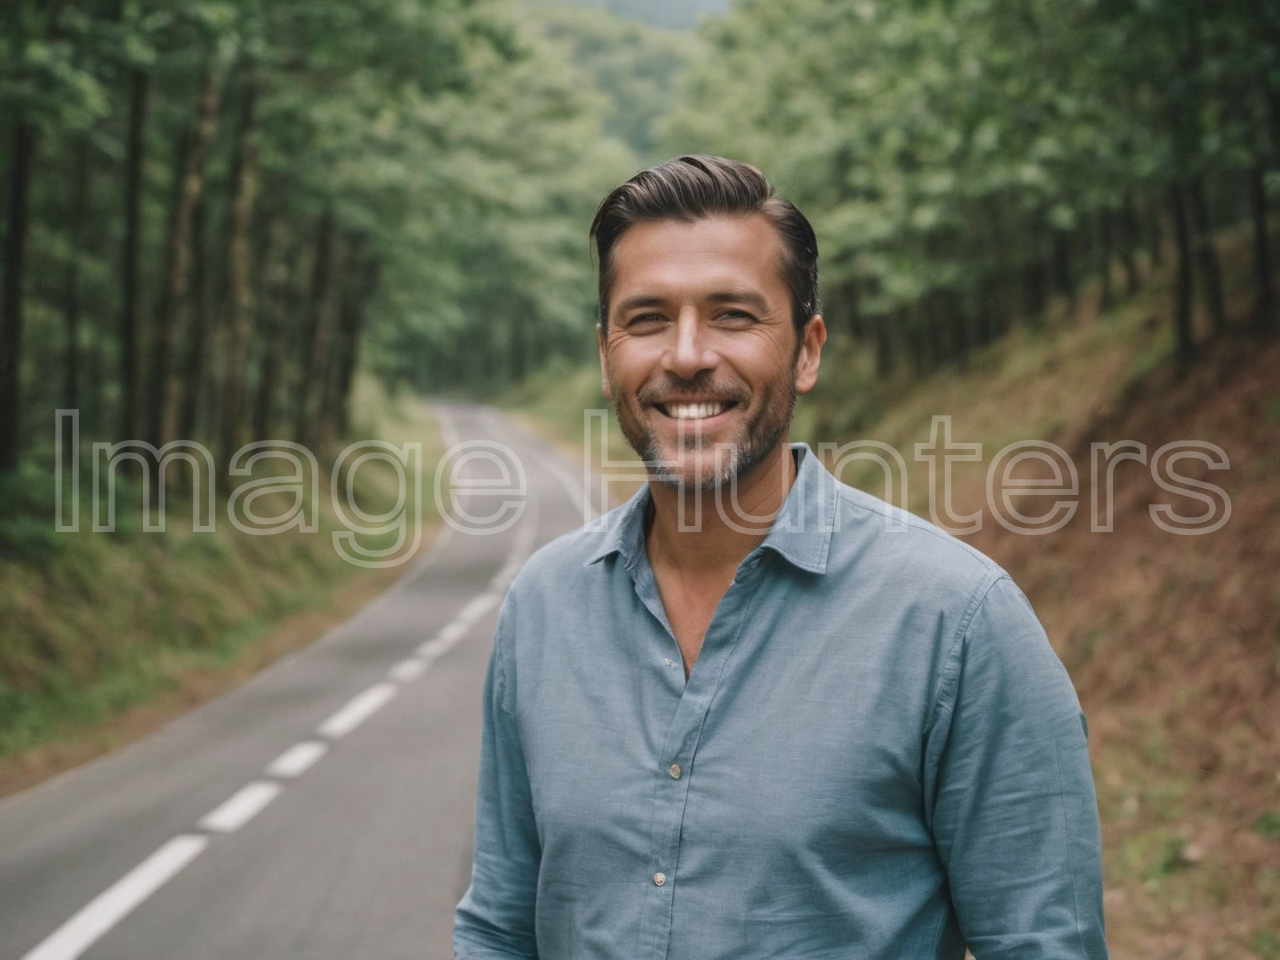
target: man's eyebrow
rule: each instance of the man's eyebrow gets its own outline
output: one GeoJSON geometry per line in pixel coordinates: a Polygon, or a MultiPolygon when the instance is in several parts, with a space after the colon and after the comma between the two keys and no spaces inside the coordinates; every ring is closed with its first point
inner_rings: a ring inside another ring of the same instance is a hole
{"type": "Polygon", "coordinates": [[[662,306],[666,301],[662,297],[655,295],[637,295],[625,299],[618,303],[615,309],[618,312],[624,312],[638,308],[662,306]]]}
{"type": "Polygon", "coordinates": [[[727,304],[745,304],[762,313],[769,312],[769,305],[765,297],[755,291],[745,290],[729,290],[711,293],[707,299],[714,303],[727,304]]]}
{"type": "MultiPolygon", "coordinates": [[[[708,294],[705,299],[714,304],[741,304],[749,306],[761,313],[769,312],[769,304],[763,295],[751,290],[724,290],[708,294]]],[[[614,309],[620,314],[635,309],[658,307],[667,305],[667,299],[661,296],[652,294],[642,294],[626,298],[618,303],[614,309]]]]}

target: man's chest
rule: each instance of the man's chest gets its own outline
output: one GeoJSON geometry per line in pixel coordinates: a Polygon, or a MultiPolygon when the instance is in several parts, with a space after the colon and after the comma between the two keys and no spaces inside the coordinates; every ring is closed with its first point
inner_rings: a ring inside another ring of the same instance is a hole
{"type": "Polygon", "coordinates": [[[520,680],[518,720],[543,846],[567,852],[589,873],[603,871],[605,880],[615,867],[673,855],[683,834],[724,850],[749,849],[754,857],[786,857],[801,849],[826,851],[832,856],[860,856],[868,850],[925,843],[920,782],[922,732],[927,721],[935,674],[927,635],[905,640],[903,634],[934,629],[926,619],[891,622],[880,616],[861,621],[838,603],[790,603],[759,589],[730,591],[707,630],[704,646],[686,685],[674,636],[642,604],[618,603],[615,608],[575,612],[563,632],[563,651],[551,630],[541,642],[550,645],[520,680]]]}

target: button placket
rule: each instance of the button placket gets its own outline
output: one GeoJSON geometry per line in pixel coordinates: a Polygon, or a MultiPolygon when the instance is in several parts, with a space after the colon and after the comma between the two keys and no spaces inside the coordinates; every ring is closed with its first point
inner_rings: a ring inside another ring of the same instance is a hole
{"type": "MultiPolygon", "coordinates": [[[[713,702],[726,665],[753,604],[756,595],[750,589],[736,583],[731,585],[708,629],[699,658],[684,689],[660,756],[683,758],[686,765],[694,761],[704,721],[713,702]]],[[[665,959],[669,950],[674,889],[679,869],[682,829],[691,783],[685,767],[675,760],[658,769],[661,780],[656,785],[653,830],[651,837],[651,870],[655,871],[650,893],[655,899],[644,911],[640,956],[657,960],[665,959]],[[655,881],[658,875],[664,877],[661,885],[655,881]]]]}

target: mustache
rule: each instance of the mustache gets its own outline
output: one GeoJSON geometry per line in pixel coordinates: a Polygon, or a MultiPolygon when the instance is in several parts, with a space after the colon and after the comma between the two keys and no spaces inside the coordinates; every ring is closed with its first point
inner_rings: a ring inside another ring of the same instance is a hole
{"type": "Polygon", "coordinates": [[[637,400],[642,404],[651,406],[658,403],[678,402],[683,399],[745,404],[750,400],[750,393],[740,384],[729,382],[714,383],[710,376],[700,376],[690,379],[670,377],[648,384],[637,393],[637,400]]]}

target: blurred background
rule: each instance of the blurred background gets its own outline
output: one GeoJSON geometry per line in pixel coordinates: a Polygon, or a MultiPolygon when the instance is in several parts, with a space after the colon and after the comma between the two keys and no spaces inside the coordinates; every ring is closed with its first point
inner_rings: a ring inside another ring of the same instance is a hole
{"type": "MultiPolygon", "coordinates": [[[[819,388],[798,409],[796,437],[815,444],[875,438],[907,458],[911,510],[928,511],[924,467],[910,456],[937,416],[951,416],[955,440],[995,450],[1017,439],[1053,440],[1076,461],[1083,481],[1077,518],[1050,537],[1017,536],[989,520],[969,541],[1004,564],[1031,598],[1074,678],[1088,717],[1104,827],[1109,933],[1115,957],[1280,957],[1280,363],[1275,210],[1280,199],[1280,5],[1270,0],[605,0],[577,5],[524,0],[7,0],[0,56],[0,788],[9,793],[128,740],[221,691],[351,613],[393,579],[343,564],[327,542],[336,520],[322,509],[323,537],[193,533],[190,483],[175,479],[166,533],[142,536],[141,471],[124,475],[116,533],[91,534],[86,500],[79,534],[55,532],[57,409],[77,409],[83,486],[93,442],[198,440],[216,455],[225,502],[229,454],[252,440],[295,440],[329,459],[353,438],[425,442],[428,469],[443,447],[427,398],[479,399],[514,411],[525,425],[581,457],[583,410],[603,406],[594,356],[594,277],[585,233],[599,198],[638,168],[682,152],[715,152],[755,162],[816,224],[829,343],[819,388]],[[1149,506],[1191,504],[1130,463],[1117,469],[1114,533],[1089,532],[1091,443],[1212,442],[1230,458],[1230,471],[1182,470],[1231,496],[1231,521],[1207,536],[1173,536],[1152,523],[1149,506]]],[[[986,463],[957,468],[956,513],[982,510],[986,463]]],[[[374,505],[395,497],[376,470],[350,495],[374,505]]],[[[884,496],[883,479],[849,469],[843,478],[884,496]]]]}

